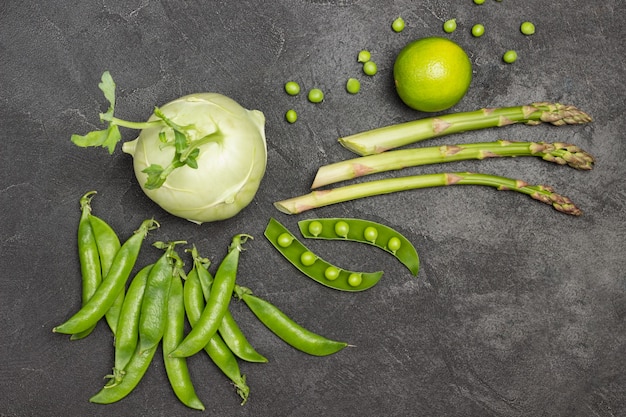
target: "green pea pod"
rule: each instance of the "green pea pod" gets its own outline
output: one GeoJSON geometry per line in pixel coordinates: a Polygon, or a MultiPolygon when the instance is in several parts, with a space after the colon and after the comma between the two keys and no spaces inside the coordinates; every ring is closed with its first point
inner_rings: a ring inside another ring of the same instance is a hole
{"type": "Polygon", "coordinates": [[[147,235],[148,231],[158,227],[158,223],[152,219],[144,221],[141,225],[127,241],[122,246],[115,257],[108,274],[104,279],[94,294],[84,306],[64,323],[54,328],[53,332],[70,334],[79,333],[95,325],[105,314],[114,302],[116,298],[128,279],[136,261],[144,239],[147,235]]]}
{"type": "Polygon", "coordinates": [[[139,319],[139,345],[140,351],[147,350],[156,345],[160,342],[163,336],[167,320],[166,311],[171,284],[174,276],[179,273],[177,264],[180,259],[174,249],[177,244],[187,242],[181,241],[166,243],[156,242],[155,246],[165,249],[165,252],[154,265],[148,276],[139,319]]]}
{"type": "Polygon", "coordinates": [[[275,306],[267,301],[253,295],[248,288],[237,286],[235,290],[237,297],[243,300],[257,318],[271,331],[288,344],[297,349],[308,354],[316,356],[326,356],[337,352],[345,348],[348,344],[344,342],[336,341],[332,340],[306,329],[297,323],[275,306]]]}
{"type": "Polygon", "coordinates": [[[190,377],[186,358],[173,358],[166,354],[177,346],[183,338],[183,332],[185,316],[185,312],[183,292],[183,286],[181,278],[177,275],[172,280],[167,307],[167,322],[163,338],[164,363],[167,375],[171,386],[176,396],[182,403],[191,408],[201,410],[205,409],[204,405],[197,395],[190,377]]]}
{"type": "MultiPolygon", "coordinates": [[[[245,336],[232,315],[229,310],[227,310],[219,327],[218,331],[224,341],[233,353],[239,358],[248,362],[263,363],[269,361],[255,349],[250,343],[245,336]]],[[[208,300],[213,279],[212,275],[203,264],[203,258],[198,257],[194,246],[194,266],[200,282],[205,299],[208,300]]]]}
{"type": "Polygon", "coordinates": [[[370,244],[384,250],[393,255],[416,276],[419,270],[419,258],[416,249],[407,238],[392,228],[369,220],[345,218],[326,218],[324,219],[313,219],[303,220],[298,222],[301,233],[305,238],[332,240],[346,240],[370,244]]]}
{"type": "Polygon", "coordinates": [[[139,383],[145,374],[153,358],[158,346],[155,346],[141,354],[137,348],[126,369],[124,379],[119,384],[113,385],[106,385],[96,394],[90,398],[90,402],[102,404],[109,404],[119,401],[127,396],[139,383]]]}
{"type": "Polygon", "coordinates": [[[176,357],[187,357],[192,355],[203,349],[217,331],[228,308],[235,284],[236,276],[238,267],[239,255],[242,250],[242,244],[252,236],[240,234],[233,237],[228,253],[223,260],[217,270],[207,303],[197,325],[189,333],[179,345],[170,355],[176,357]]]}
{"type": "Polygon", "coordinates": [[[265,230],[264,235],[273,246],[294,266],[306,276],[321,284],[334,289],[353,292],[366,290],[377,284],[383,275],[383,271],[373,272],[364,272],[352,271],[337,267],[314,254],[285,227],[275,219],[271,218],[265,230]]]}
{"type": "MultiPolygon", "coordinates": [[[[80,200],[81,215],[78,228],[78,252],[81,271],[82,285],[82,302],[84,306],[93,295],[102,281],[100,258],[98,253],[95,235],[89,221],[91,209],[90,203],[96,191],[92,191],[85,194],[80,200]]],[[[94,325],[80,332],[72,334],[70,340],[79,340],[89,335],[97,325],[94,325]]]]}
{"type": "MultiPolygon", "coordinates": [[[[91,214],[89,217],[89,221],[94,233],[98,250],[102,272],[102,276],[106,277],[115,257],[121,246],[119,238],[111,226],[102,219],[91,214]]],[[[108,311],[105,315],[106,320],[113,334],[116,335],[116,328],[124,298],[125,289],[123,288],[108,311]]]]}
{"type": "Polygon", "coordinates": [[[125,369],[135,352],[137,347],[138,339],[139,317],[146,284],[148,276],[153,265],[151,264],[142,269],[135,275],[130,284],[120,312],[115,341],[115,358],[113,372],[109,385],[119,384],[123,378],[125,373],[125,369]]]}
{"type": "MultiPolygon", "coordinates": [[[[207,344],[204,348],[205,351],[213,362],[231,382],[235,385],[237,392],[242,399],[242,404],[246,403],[249,393],[249,387],[247,386],[245,376],[241,374],[237,360],[235,356],[222,339],[219,334],[216,333],[207,344]]],[[[189,322],[192,327],[196,326],[200,318],[205,307],[203,292],[196,270],[193,269],[188,275],[184,285],[184,299],[185,309],[189,322]]]]}

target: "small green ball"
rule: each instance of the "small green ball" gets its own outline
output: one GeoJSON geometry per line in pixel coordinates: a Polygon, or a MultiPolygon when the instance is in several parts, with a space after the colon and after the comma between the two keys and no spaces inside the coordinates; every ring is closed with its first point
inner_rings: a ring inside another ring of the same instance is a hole
{"type": "Polygon", "coordinates": [[[473,0],[475,4],[479,5],[484,3],[486,1],[484,0],[473,0]]]}
{"type": "Polygon", "coordinates": [[[524,22],[520,25],[520,31],[525,35],[530,36],[528,35],[533,35],[535,32],[535,27],[533,23],[528,21],[524,22]]]}
{"type": "Polygon", "coordinates": [[[300,92],[300,87],[298,83],[294,81],[290,81],[286,83],[284,87],[287,94],[293,96],[298,95],[300,92]]]}
{"type": "Polygon", "coordinates": [[[401,240],[397,237],[393,236],[395,237],[390,238],[388,242],[387,243],[387,249],[393,253],[400,249],[401,245],[401,240]]]}
{"type": "Polygon", "coordinates": [[[339,221],[335,224],[334,228],[335,234],[340,237],[347,238],[350,228],[348,224],[344,221],[339,221]]]}
{"type": "Polygon", "coordinates": [[[306,251],[301,254],[300,260],[303,266],[310,266],[314,264],[315,263],[317,259],[316,255],[309,251],[306,251]]]}
{"type": "Polygon", "coordinates": [[[393,21],[392,25],[392,29],[396,32],[398,33],[403,31],[405,27],[405,21],[401,18],[403,17],[399,17],[393,21]]]}
{"type": "Polygon", "coordinates": [[[349,78],[346,83],[346,89],[348,93],[353,94],[357,94],[360,90],[361,85],[359,80],[355,78],[349,78]]]}
{"type": "Polygon", "coordinates": [[[514,63],[517,59],[518,55],[517,55],[516,51],[512,50],[508,50],[510,51],[506,51],[503,56],[503,61],[508,64],[514,63]]]}
{"type": "Polygon", "coordinates": [[[480,24],[476,24],[472,27],[471,32],[474,37],[479,37],[483,36],[485,32],[485,28],[484,25],[480,24]]]}
{"type": "Polygon", "coordinates": [[[375,62],[370,60],[363,64],[363,72],[367,75],[372,76],[376,74],[377,72],[377,66],[375,62]]]}
{"type": "Polygon", "coordinates": [[[315,237],[319,236],[322,233],[323,227],[322,223],[318,221],[312,221],[308,226],[308,230],[311,235],[315,237]]]}
{"type": "Polygon", "coordinates": [[[280,234],[277,239],[277,243],[279,246],[284,248],[290,246],[293,241],[293,237],[288,233],[284,233],[280,234]]]}
{"type": "Polygon", "coordinates": [[[330,267],[327,267],[324,273],[325,278],[331,281],[335,280],[339,277],[340,271],[337,267],[333,266],[328,266],[330,267]]]}
{"type": "Polygon", "coordinates": [[[361,50],[359,53],[357,58],[358,62],[363,63],[368,62],[371,58],[371,53],[367,50],[361,50]]]}
{"type": "Polygon", "coordinates": [[[287,111],[285,115],[285,119],[290,123],[295,123],[297,119],[297,112],[293,109],[291,109],[287,111]]]}
{"type": "Polygon", "coordinates": [[[315,88],[314,88],[309,91],[308,96],[308,100],[312,103],[319,103],[323,101],[324,99],[324,94],[321,89],[315,88]]]}
{"type": "Polygon", "coordinates": [[[457,27],[456,19],[450,19],[443,23],[443,30],[447,33],[451,33],[455,31],[457,27]]]}
{"type": "Polygon", "coordinates": [[[355,273],[351,273],[348,278],[348,284],[353,287],[355,287],[359,286],[362,282],[362,275],[359,273],[353,272],[355,273]]]}
{"type": "Polygon", "coordinates": [[[378,231],[375,227],[369,226],[367,227],[366,227],[363,234],[364,234],[364,239],[369,242],[374,243],[375,243],[378,236],[378,231]]]}

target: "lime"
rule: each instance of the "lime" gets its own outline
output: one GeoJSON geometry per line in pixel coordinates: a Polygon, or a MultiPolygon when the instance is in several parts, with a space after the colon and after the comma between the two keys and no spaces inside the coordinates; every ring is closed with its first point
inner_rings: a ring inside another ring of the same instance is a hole
{"type": "Polygon", "coordinates": [[[447,109],[458,103],[465,95],[470,85],[472,77],[472,67],[469,57],[459,45],[448,39],[437,37],[429,37],[412,41],[401,50],[394,63],[394,79],[397,92],[402,101],[411,108],[425,112],[435,112],[447,109]]]}

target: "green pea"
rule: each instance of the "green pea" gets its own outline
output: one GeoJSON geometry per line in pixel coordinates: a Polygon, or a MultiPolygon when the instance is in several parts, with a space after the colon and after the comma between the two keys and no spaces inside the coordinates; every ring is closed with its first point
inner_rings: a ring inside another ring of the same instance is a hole
{"type": "Polygon", "coordinates": [[[353,94],[357,94],[360,90],[361,85],[359,80],[355,78],[349,78],[346,83],[346,89],[348,93],[353,94]]]}
{"type": "Polygon", "coordinates": [[[317,88],[314,88],[309,91],[308,96],[308,100],[312,103],[319,103],[323,101],[324,99],[324,94],[322,90],[317,88]]]}
{"type": "Polygon", "coordinates": [[[521,33],[528,36],[529,35],[533,35],[535,32],[535,26],[532,22],[526,21],[521,24],[520,29],[521,33]]]}
{"type": "Polygon", "coordinates": [[[400,239],[399,238],[394,236],[390,238],[387,244],[387,248],[392,252],[394,252],[394,253],[400,249],[401,245],[402,244],[400,239]]]}
{"type": "Polygon", "coordinates": [[[457,27],[456,19],[450,19],[446,21],[445,21],[443,25],[443,30],[447,33],[451,33],[455,31],[457,27]]]}
{"type": "Polygon", "coordinates": [[[277,242],[279,246],[284,247],[288,247],[292,242],[293,241],[293,237],[288,233],[282,233],[282,234],[278,236],[277,242]]]}
{"type": "Polygon", "coordinates": [[[334,281],[339,277],[340,273],[340,269],[334,266],[330,266],[325,269],[325,270],[324,274],[325,278],[331,281],[334,281]]]}
{"type": "Polygon", "coordinates": [[[369,61],[365,62],[363,66],[363,72],[367,75],[372,76],[376,74],[377,72],[377,64],[373,61],[369,61]]]}
{"type": "Polygon", "coordinates": [[[309,233],[314,236],[317,236],[322,232],[323,228],[322,223],[318,221],[313,221],[309,223],[308,228],[309,233]]]}
{"type": "Polygon", "coordinates": [[[375,243],[378,236],[378,231],[375,227],[371,226],[369,226],[365,228],[363,235],[364,239],[369,242],[374,243],[375,243]]]}
{"type": "Polygon", "coordinates": [[[484,25],[480,24],[476,24],[472,27],[471,32],[474,37],[479,37],[483,36],[485,32],[485,28],[484,25]]]}
{"type": "Polygon", "coordinates": [[[482,4],[486,1],[484,0],[473,0],[474,3],[478,5],[482,4]]]}
{"type": "Polygon", "coordinates": [[[310,251],[306,251],[301,254],[300,258],[300,262],[305,266],[310,266],[314,264],[317,259],[317,256],[310,251]]]}
{"type": "Polygon", "coordinates": [[[297,112],[293,109],[291,109],[287,111],[285,115],[285,120],[286,118],[287,122],[292,123],[292,124],[296,122],[298,117],[297,112]]]}
{"type": "Polygon", "coordinates": [[[293,96],[298,95],[300,92],[300,87],[298,83],[294,81],[290,81],[286,83],[284,87],[287,94],[293,96]]]}
{"type": "Polygon", "coordinates": [[[353,272],[355,273],[351,273],[348,278],[348,284],[353,287],[356,287],[360,285],[362,281],[362,277],[360,273],[353,272]]]}
{"type": "Polygon", "coordinates": [[[509,50],[505,52],[503,56],[503,60],[504,62],[509,64],[514,63],[517,59],[517,55],[516,51],[512,50],[509,50]]]}
{"type": "Polygon", "coordinates": [[[347,238],[350,228],[349,224],[345,221],[339,221],[334,225],[334,230],[337,236],[339,236],[343,238],[347,238]]]}
{"type": "Polygon", "coordinates": [[[371,57],[371,53],[367,50],[361,50],[359,53],[357,58],[358,62],[363,63],[370,61],[371,57]]]}
{"type": "Polygon", "coordinates": [[[405,27],[405,22],[403,18],[401,17],[399,17],[395,19],[392,24],[392,29],[396,32],[398,33],[403,31],[405,27]]]}

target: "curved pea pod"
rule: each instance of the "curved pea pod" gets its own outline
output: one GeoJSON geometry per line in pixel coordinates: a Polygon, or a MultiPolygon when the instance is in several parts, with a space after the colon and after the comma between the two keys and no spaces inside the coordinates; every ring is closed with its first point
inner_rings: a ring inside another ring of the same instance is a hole
{"type": "Polygon", "coordinates": [[[349,218],[320,218],[299,221],[298,225],[302,235],[306,238],[332,240],[346,240],[370,244],[386,251],[394,256],[416,276],[419,270],[419,256],[413,244],[403,235],[391,227],[369,220],[349,218]]]}
{"type": "Polygon", "coordinates": [[[303,274],[321,284],[331,288],[343,291],[362,291],[368,289],[377,284],[383,275],[383,271],[373,272],[361,272],[345,270],[334,265],[315,255],[284,226],[275,219],[271,218],[264,232],[265,236],[274,247],[303,274]]]}
{"type": "Polygon", "coordinates": [[[253,295],[249,288],[237,286],[235,290],[236,296],[244,302],[258,319],[271,331],[289,345],[305,353],[316,356],[325,356],[334,354],[349,345],[345,342],[332,340],[311,331],[303,327],[289,317],[281,310],[270,302],[253,295]]]}

